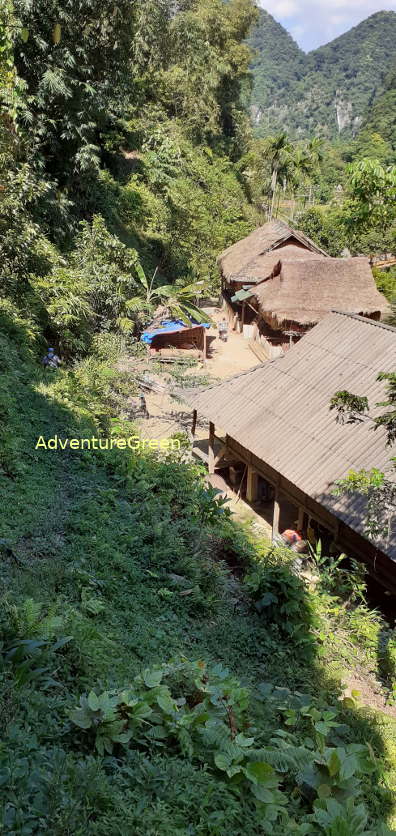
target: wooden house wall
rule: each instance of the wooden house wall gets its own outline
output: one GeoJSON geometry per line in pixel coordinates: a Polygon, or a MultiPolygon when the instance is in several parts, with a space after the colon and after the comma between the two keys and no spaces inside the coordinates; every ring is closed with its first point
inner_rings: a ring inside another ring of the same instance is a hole
{"type": "Polygon", "coordinates": [[[165,333],[154,337],[151,344],[151,348],[156,351],[169,347],[172,347],[180,349],[192,349],[194,348],[200,351],[204,351],[205,337],[205,330],[203,326],[172,333],[165,333]]]}
{"type": "Polygon", "coordinates": [[[395,567],[393,561],[370,542],[356,532],[325,508],[272,468],[265,462],[252,454],[249,450],[227,435],[226,440],[227,448],[245,463],[250,466],[265,479],[283,496],[298,508],[303,508],[308,515],[332,533],[338,546],[348,554],[355,555],[365,563],[369,572],[382,586],[396,594],[396,586],[395,567]]]}
{"type": "Polygon", "coordinates": [[[239,314],[238,306],[233,307],[233,306],[229,299],[223,294],[223,308],[225,312],[229,325],[232,329],[236,314],[239,314]]]}

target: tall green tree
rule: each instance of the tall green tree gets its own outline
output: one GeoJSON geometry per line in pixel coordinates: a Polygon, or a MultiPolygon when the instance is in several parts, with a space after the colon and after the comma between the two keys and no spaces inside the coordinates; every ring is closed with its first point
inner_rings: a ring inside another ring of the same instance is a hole
{"type": "Polygon", "coordinates": [[[271,200],[268,216],[268,220],[272,220],[274,215],[276,195],[277,188],[279,181],[286,182],[292,172],[294,163],[293,158],[293,147],[286,133],[281,133],[274,137],[269,137],[265,140],[263,152],[265,158],[269,161],[271,168],[270,192],[271,200]]]}
{"type": "Polygon", "coordinates": [[[242,159],[239,167],[246,184],[250,197],[256,204],[261,203],[263,195],[268,202],[267,215],[269,221],[279,212],[280,196],[280,186],[283,190],[284,194],[292,197],[294,202],[296,190],[303,184],[312,183],[320,168],[323,159],[322,140],[314,138],[308,142],[293,143],[285,132],[274,136],[270,136],[263,140],[254,140],[250,145],[249,151],[242,159]]]}
{"type": "Polygon", "coordinates": [[[396,219],[396,166],[383,167],[377,159],[364,159],[350,167],[350,188],[353,205],[354,220],[361,228],[374,227],[385,229],[390,227],[396,219]]]}
{"type": "Polygon", "coordinates": [[[23,296],[27,287],[27,276],[33,268],[34,255],[34,247],[39,235],[39,228],[32,215],[32,209],[46,190],[46,185],[26,161],[26,146],[20,128],[21,121],[26,113],[25,86],[14,65],[14,40],[27,37],[15,15],[12,0],[4,0],[0,9],[0,296],[10,296],[14,299],[23,296]]]}
{"type": "Polygon", "coordinates": [[[148,73],[156,84],[155,92],[151,86],[151,94],[164,108],[168,116],[179,121],[188,135],[196,142],[219,143],[234,151],[238,148],[247,126],[243,96],[250,82],[250,51],[244,40],[258,11],[253,0],[231,0],[227,4],[220,0],[190,0],[172,5],[159,0],[150,0],[139,7],[138,43],[141,45],[136,56],[142,71],[148,73]]]}
{"type": "Polygon", "coordinates": [[[323,141],[315,137],[307,143],[296,145],[292,156],[290,162],[289,183],[293,197],[292,218],[294,218],[296,203],[296,193],[298,189],[305,185],[309,186],[311,195],[313,181],[315,177],[320,171],[321,165],[323,161],[323,141]]]}
{"type": "Polygon", "coordinates": [[[348,166],[345,192],[341,192],[340,199],[327,206],[316,206],[301,214],[298,222],[302,229],[317,240],[332,255],[339,256],[346,246],[354,254],[370,254],[396,251],[396,166],[385,167],[376,159],[363,159],[348,166]]]}
{"type": "MultiPolygon", "coordinates": [[[[359,493],[367,498],[366,530],[369,537],[375,540],[389,537],[396,512],[396,483],[395,479],[396,463],[396,457],[392,456],[389,463],[388,472],[383,472],[376,468],[371,470],[351,471],[346,479],[339,481],[336,491],[339,494],[346,493],[359,493]]],[[[386,393],[385,400],[377,404],[370,404],[367,397],[357,396],[347,391],[338,391],[331,400],[330,409],[336,409],[340,422],[357,423],[363,421],[370,423],[374,431],[380,429],[385,430],[387,447],[392,447],[396,441],[396,372],[379,374],[378,379],[386,383],[386,393]],[[373,415],[371,410],[374,406],[379,407],[383,410],[380,414],[373,415]]]]}
{"type": "Polygon", "coordinates": [[[13,92],[15,87],[12,48],[11,25],[12,27],[12,8],[9,0],[2,5],[0,12],[0,111],[0,165],[4,166],[4,156],[10,148],[11,138],[14,131],[11,113],[13,92]]]}
{"type": "Polygon", "coordinates": [[[136,3],[132,0],[120,0],[115,4],[110,0],[38,0],[32,3],[27,0],[15,0],[15,12],[20,24],[28,33],[27,40],[17,35],[14,48],[17,71],[26,84],[29,107],[29,122],[27,126],[31,138],[31,156],[37,163],[39,159],[50,177],[55,179],[62,188],[73,190],[75,200],[79,195],[83,203],[83,193],[89,180],[97,171],[100,159],[100,134],[114,124],[131,92],[131,63],[136,3]]]}

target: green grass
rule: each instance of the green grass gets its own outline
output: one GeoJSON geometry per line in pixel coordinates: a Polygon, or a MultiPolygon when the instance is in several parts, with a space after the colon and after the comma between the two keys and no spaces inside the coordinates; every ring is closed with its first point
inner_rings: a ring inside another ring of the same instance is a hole
{"type": "MultiPolygon", "coordinates": [[[[101,757],[83,736],[75,735],[68,714],[83,693],[127,687],[141,670],[175,659],[201,660],[210,665],[223,664],[251,693],[250,719],[263,742],[287,726],[279,702],[264,698],[258,689],[261,682],[313,695],[316,706],[337,705],[340,683],[325,670],[330,658],[343,666],[349,662],[345,643],[328,609],[328,599],[301,591],[295,614],[284,615],[289,631],[257,611],[245,585],[231,575],[228,565],[238,563],[242,572],[266,562],[267,544],[254,542],[248,530],[219,513],[216,502],[205,494],[199,469],[172,458],[160,459],[121,452],[62,452],[34,450],[38,435],[86,436],[94,434],[107,409],[98,409],[103,392],[92,393],[75,371],[70,382],[68,371],[44,380],[31,359],[19,356],[8,364],[8,388],[2,400],[3,418],[19,435],[8,434],[0,483],[1,509],[0,624],[3,646],[0,679],[0,791],[2,803],[2,832],[9,834],[141,834],[145,836],[235,836],[265,833],[252,800],[240,798],[224,776],[208,764],[183,756],[177,747],[148,749],[138,744],[101,757]],[[6,657],[10,647],[24,640],[47,643],[33,648],[29,657],[12,662],[6,657]],[[53,644],[64,636],[67,642],[57,651],[53,644]]],[[[369,743],[377,759],[374,774],[363,776],[362,787],[372,826],[390,816],[396,728],[391,719],[378,719],[368,711],[341,707],[342,743],[369,743]]],[[[289,817],[305,822],[313,803],[300,795],[290,775],[284,785],[289,801],[289,817]]],[[[354,639],[362,657],[367,644],[362,627],[354,639]]],[[[307,734],[303,721],[292,731],[299,746],[307,734]]],[[[274,833],[294,832],[275,822],[271,828],[274,833]]]]}

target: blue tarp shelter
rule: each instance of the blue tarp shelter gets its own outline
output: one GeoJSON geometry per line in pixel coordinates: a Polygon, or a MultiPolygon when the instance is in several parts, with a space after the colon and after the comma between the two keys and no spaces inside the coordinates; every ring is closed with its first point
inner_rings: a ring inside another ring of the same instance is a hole
{"type": "Polygon", "coordinates": [[[162,336],[166,334],[172,334],[199,327],[210,328],[210,323],[198,323],[192,320],[191,320],[189,325],[179,319],[179,320],[164,319],[160,326],[150,329],[145,330],[141,336],[140,340],[146,344],[151,345],[154,338],[158,336],[162,336]]]}

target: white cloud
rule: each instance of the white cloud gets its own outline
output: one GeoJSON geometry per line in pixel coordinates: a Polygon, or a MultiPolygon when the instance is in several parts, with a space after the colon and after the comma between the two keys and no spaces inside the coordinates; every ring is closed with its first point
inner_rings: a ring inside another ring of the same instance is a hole
{"type": "Polygon", "coordinates": [[[276,3],[277,15],[281,18],[287,18],[292,17],[299,14],[300,8],[300,2],[297,0],[279,0],[276,3]]]}
{"type": "Polygon", "coordinates": [[[376,12],[384,10],[396,10],[396,0],[259,0],[260,5],[269,12],[290,31],[293,36],[305,50],[313,49],[333,39],[376,12]]]}
{"type": "Polygon", "coordinates": [[[334,14],[330,15],[328,19],[328,23],[333,26],[339,26],[340,24],[347,23],[348,19],[347,15],[341,14],[336,15],[338,14],[332,15],[334,14]]]}
{"type": "Polygon", "coordinates": [[[329,0],[329,3],[324,3],[330,10],[335,8],[338,9],[342,9],[346,15],[352,11],[357,10],[362,13],[363,19],[366,11],[368,15],[374,11],[378,11],[383,9],[382,3],[375,3],[369,0],[348,0],[347,5],[344,0],[329,0]]]}
{"type": "Polygon", "coordinates": [[[296,25],[290,28],[290,33],[293,37],[294,39],[298,41],[304,34],[306,30],[304,26],[302,25],[296,25]]]}

